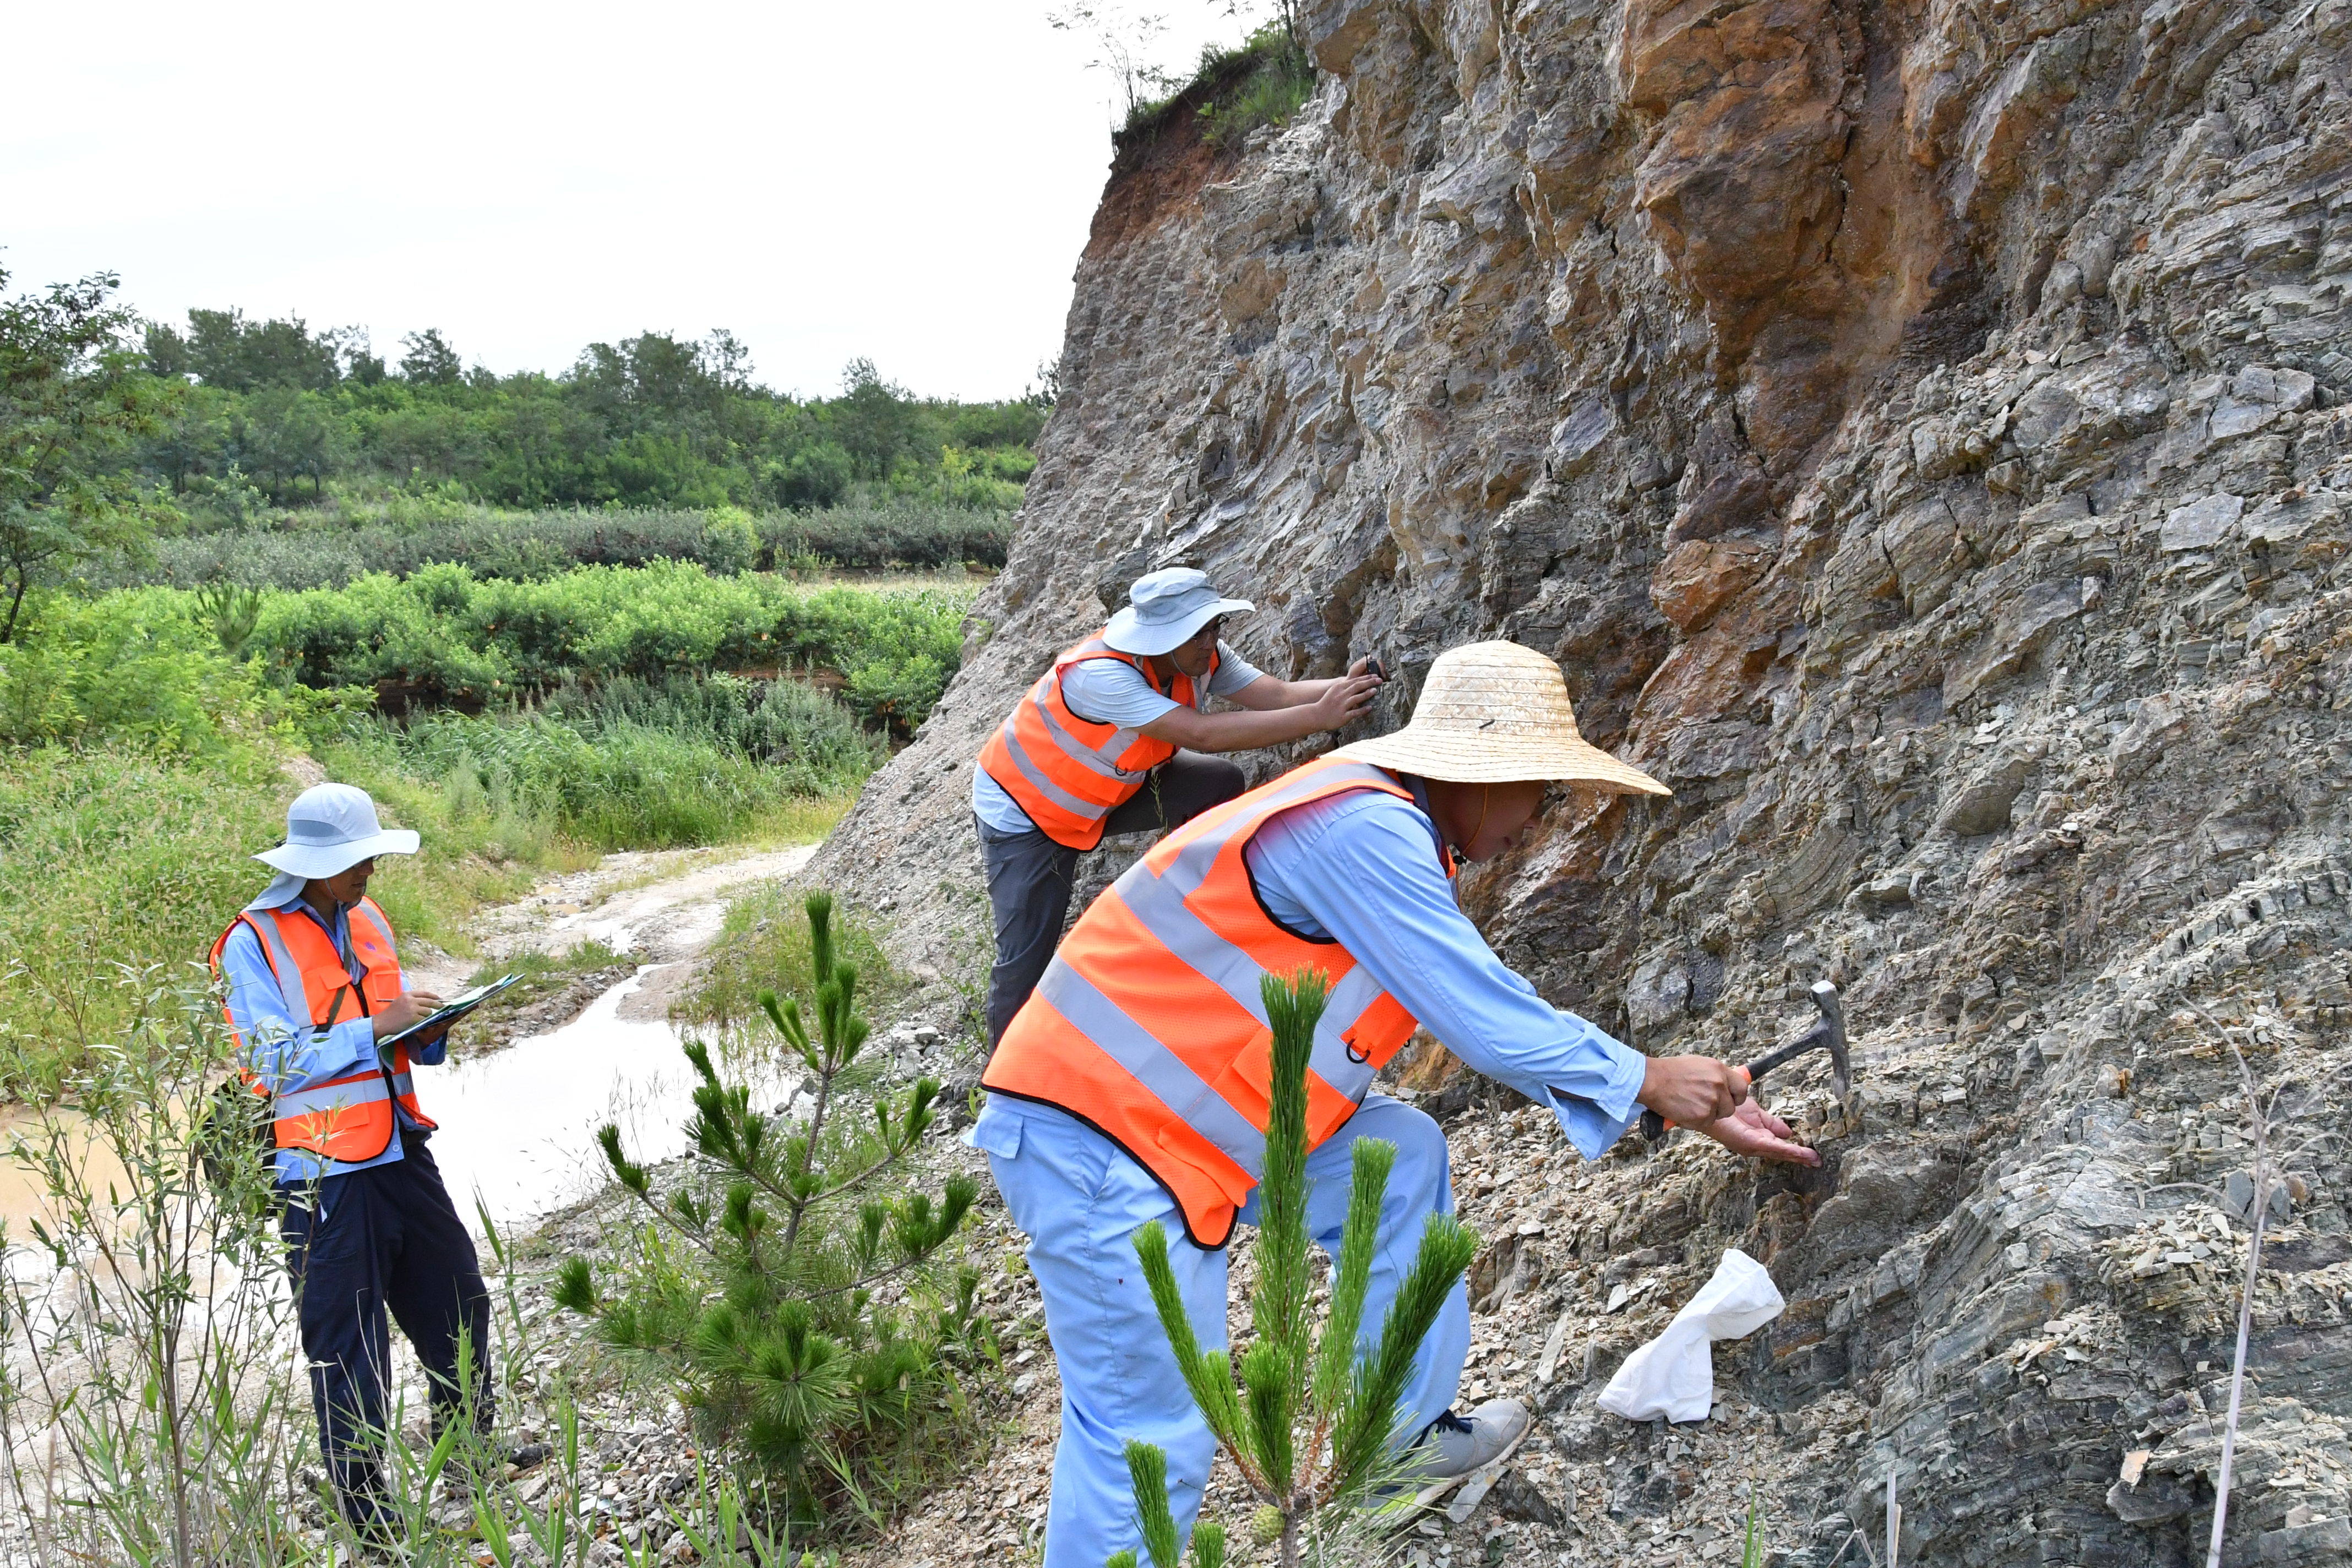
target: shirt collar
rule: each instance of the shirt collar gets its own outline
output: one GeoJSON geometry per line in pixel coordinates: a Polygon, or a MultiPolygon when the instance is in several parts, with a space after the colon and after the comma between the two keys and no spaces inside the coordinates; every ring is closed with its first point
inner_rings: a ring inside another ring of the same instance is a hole
{"type": "Polygon", "coordinates": [[[1453,864],[1442,834],[1435,824],[1425,779],[1418,775],[1394,770],[1388,770],[1410,792],[1412,803],[1424,817],[1442,864],[1447,866],[1449,877],[1453,864]]]}
{"type": "Polygon", "coordinates": [[[250,912],[295,910],[313,920],[325,931],[341,956],[350,961],[347,908],[338,908],[331,921],[320,918],[315,910],[303,901],[302,893],[308,879],[281,872],[247,909],[250,912]]]}

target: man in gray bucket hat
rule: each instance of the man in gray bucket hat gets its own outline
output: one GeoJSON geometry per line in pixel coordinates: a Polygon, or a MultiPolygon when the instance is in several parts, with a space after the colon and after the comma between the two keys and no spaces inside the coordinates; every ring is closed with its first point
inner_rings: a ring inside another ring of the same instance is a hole
{"type": "Polygon", "coordinates": [[[986,1006],[992,1045],[1019,1010],[1048,963],[1064,923],[1078,857],[1110,834],[1169,829],[1243,792],[1242,769],[1208,754],[1276,745],[1343,726],[1366,710],[1380,682],[1360,659],[1346,676],[1306,681],[1279,680],[1251,667],[1220,639],[1223,618],[1254,610],[1251,602],[1223,596],[1200,569],[1172,566],[1138,578],[1122,607],[1098,634],[1064,652],[1024,696],[980,753],[972,788],[998,950],[986,1006]],[[1206,712],[1212,695],[1236,704],[1240,711],[1206,712]]]}
{"type": "Polygon", "coordinates": [[[247,1089],[267,1103],[277,1181],[289,1198],[281,1220],[324,1457],[343,1513],[363,1538],[383,1542],[397,1527],[398,1513],[383,1501],[377,1454],[388,1420],[383,1375],[390,1355],[389,1319],[397,1321],[426,1370],[436,1428],[469,1412],[479,1430],[490,1429],[489,1304],[472,1240],[457,1213],[426,1143],[435,1124],[420,1107],[411,1071],[446,1059],[446,1031],[400,1037],[439,1005],[439,996],[407,989],[386,915],[365,892],[378,856],[416,852],[416,832],[382,827],[369,795],[349,784],[321,784],[301,793],[289,807],[286,842],[255,856],[278,875],[228,926],[212,948],[247,1089]],[[470,1343],[471,1388],[461,1387],[461,1343],[470,1343]]]}

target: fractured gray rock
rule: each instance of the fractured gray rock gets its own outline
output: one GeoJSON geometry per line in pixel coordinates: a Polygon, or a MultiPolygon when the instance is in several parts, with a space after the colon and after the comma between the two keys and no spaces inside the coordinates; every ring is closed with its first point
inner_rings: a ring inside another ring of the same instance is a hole
{"type": "MultiPolygon", "coordinates": [[[[2352,119],[2352,3],[1960,5],[1313,3],[1302,18],[1323,78],[1291,126],[1243,149],[1128,142],[1077,268],[1061,384],[1007,566],[977,603],[950,699],[869,786],[815,867],[910,964],[973,980],[988,951],[965,764],[1028,680],[1103,615],[1096,590],[1181,558],[1261,606],[1227,633],[1262,668],[1303,679],[1377,652],[1401,678],[1348,738],[1396,726],[1440,649],[1507,636],[1559,660],[1587,737],[1667,778],[1676,795],[1565,814],[1461,883],[1465,906],[1543,995],[1651,1048],[1747,1058],[1796,1026],[1812,979],[1845,987],[1857,1081],[1842,1102],[1811,1063],[1763,1087],[1828,1157],[1819,1173],[1740,1167],[1688,1137],[1584,1167],[1548,1131],[1463,1199],[1474,1226],[1544,1215],[1486,1282],[1474,1376],[1527,1395],[1549,1330],[1573,1312],[1551,1386],[1576,1535],[1520,1521],[1532,1560],[1636,1561],[1654,1521],[1695,1533],[1752,1468],[1780,1519],[1814,1519],[1827,1499],[1875,1540],[1888,1469],[1902,1466],[1911,1560],[1969,1567],[2190,1562],[2213,1479],[2242,1230],[2215,1194],[2248,1162],[2233,1042],[2263,1080],[2314,1086],[2304,1130],[2342,1124],[2352,1070],[2352,503],[2343,129],[2352,119]],[[1718,1361],[1718,1387],[1772,1414],[1734,1476],[1576,1405],[1732,1244],[1767,1262],[1790,1297],[1784,1317],[1718,1361]],[[2143,1449],[2147,1472],[2116,1492],[2118,1458],[2143,1449]]],[[[2308,1160],[2256,1295],[2251,1398],[2228,1561],[2352,1512],[2344,1182],[2308,1160]]],[[[1458,1074],[1430,1096],[1458,1148],[1481,1147],[1511,1111],[1458,1074]]],[[[1319,740],[1239,759],[1261,780],[1331,743],[1319,740]]],[[[1129,844],[1087,858],[1078,903],[1133,858],[1129,844]]]]}

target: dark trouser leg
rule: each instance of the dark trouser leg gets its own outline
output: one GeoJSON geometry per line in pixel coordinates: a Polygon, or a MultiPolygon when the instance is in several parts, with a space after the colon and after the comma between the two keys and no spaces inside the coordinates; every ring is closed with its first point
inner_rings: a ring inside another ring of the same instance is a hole
{"type": "Polygon", "coordinates": [[[474,1244],[458,1216],[423,1137],[404,1140],[405,1158],[387,1170],[398,1172],[402,1242],[385,1283],[385,1302],[426,1370],[436,1433],[464,1414],[469,1396],[475,1429],[488,1435],[495,1409],[489,1348],[489,1300],[474,1244]]]}
{"type": "Polygon", "coordinates": [[[1181,750],[1153,771],[1137,795],[1112,811],[1106,819],[1106,834],[1167,830],[1180,826],[1204,811],[1241,795],[1245,787],[1245,777],[1238,765],[1221,758],[1181,750]]]}
{"type": "Polygon", "coordinates": [[[318,1194],[327,1212],[289,1206],[281,1221],[325,1463],[345,1518],[362,1532],[377,1533],[390,1525],[383,1511],[378,1454],[385,1426],[384,1384],[390,1352],[384,1285],[389,1242],[376,1184],[383,1172],[395,1167],[374,1167],[328,1179],[318,1194]]]}
{"type": "Polygon", "coordinates": [[[980,834],[996,946],[986,1006],[991,1048],[1030,994],[1049,963],[1063,929],[1079,851],[1056,843],[1041,831],[1003,836],[983,826],[980,834]]]}

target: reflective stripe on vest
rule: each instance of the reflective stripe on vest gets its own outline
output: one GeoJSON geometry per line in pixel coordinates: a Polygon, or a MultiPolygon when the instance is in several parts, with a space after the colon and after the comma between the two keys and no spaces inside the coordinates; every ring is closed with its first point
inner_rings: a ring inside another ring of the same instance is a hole
{"type": "MultiPolygon", "coordinates": [[[[1151,677],[1141,658],[1112,647],[1098,636],[1066,651],[1024,695],[982,751],[978,763],[1051,839],[1075,848],[1090,849],[1099,842],[1107,816],[1139,791],[1150,770],[1174,754],[1177,746],[1142,735],[1139,730],[1089,721],[1073,711],[1063,698],[1062,681],[1070,668],[1091,659],[1115,659],[1135,668],[1150,685],[1151,677]]],[[[1193,679],[1179,672],[1167,696],[1181,706],[1198,707],[1193,679]]],[[[1217,667],[1214,655],[1204,684],[1217,667]]]]}
{"type": "MultiPolygon", "coordinates": [[[[256,933],[289,1016],[306,1019],[320,1033],[336,1023],[370,1016],[402,993],[401,971],[388,921],[373,900],[364,900],[346,911],[352,958],[362,972],[356,984],[327,933],[307,911],[285,910],[242,911],[214,944],[211,960],[217,973],[228,937],[242,924],[256,933]]],[[[343,1163],[373,1158],[389,1147],[396,1121],[391,1108],[394,1099],[424,1131],[435,1127],[415,1100],[406,1048],[394,1047],[390,1060],[368,1070],[275,1094],[272,1110],[277,1146],[307,1150],[343,1163]]],[[[248,1056],[244,1079],[257,1094],[269,1095],[271,1081],[282,1079],[289,1065],[282,1055],[275,1064],[257,1063],[250,1058],[251,1044],[239,1037],[238,1045],[248,1056]]],[[[281,1054],[297,1044],[289,1040],[279,1045],[281,1054]]]]}
{"type": "Polygon", "coordinates": [[[1310,940],[1280,928],[1259,902],[1243,856],[1247,843],[1274,814],[1333,795],[1367,788],[1411,798],[1391,774],[1365,764],[1327,760],[1309,764],[1208,812],[1171,834],[1131,868],[1081,916],[999,1046],[983,1079],[985,1088],[1060,1107],[1099,1129],[1153,1173],[1175,1197],[1196,1244],[1220,1247],[1263,1171],[1268,1114],[1271,1032],[1260,988],[1264,977],[1310,966],[1331,986],[1310,1055],[1307,1131],[1311,1147],[1334,1135],[1368,1093],[1375,1073],[1412,1035],[1417,1023],[1338,942],[1310,940]]]}

